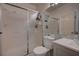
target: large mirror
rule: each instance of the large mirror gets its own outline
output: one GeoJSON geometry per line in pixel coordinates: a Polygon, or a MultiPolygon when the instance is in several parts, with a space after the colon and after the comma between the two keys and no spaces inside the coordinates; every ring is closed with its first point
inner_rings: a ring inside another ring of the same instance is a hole
{"type": "MultiPolygon", "coordinates": [[[[75,9],[75,7],[76,5],[75,4],[62,4],[62,6],[57,6],[57,8],[52,8],[51,6],[50,8],[47,9],[50,9],[51,11],[45,11],[48,12],[49,14],[45,14],[45,16],[44,16],[44,21],[43,21],[43,33],[44,33],[44,35],[51,35],[51,34],[60,34],[64,36],[69,36],[73,34],[75,29],[74,24],[75,25],[75,22],[74,21],[75,21],[75,13],[74,14],[75,10],[77,10],[77,8],[75,9]],[[74,6],[73,5],[74,5],[74,6]],[[50,14],[50,15],[49,15],[50,14]]],[[[54,7],[54,6],[53,6],[54,7]]],[[[77,18],[78,18],[78,17],[77,18]]]]}
{"type": "Polygon", "coordinates": [[[46,36],[50,36],[55,34],[59,34],[59,19],[55,17],[51,16],[53,15],[45,14],[43,12],[43,35],[46,36]]]}

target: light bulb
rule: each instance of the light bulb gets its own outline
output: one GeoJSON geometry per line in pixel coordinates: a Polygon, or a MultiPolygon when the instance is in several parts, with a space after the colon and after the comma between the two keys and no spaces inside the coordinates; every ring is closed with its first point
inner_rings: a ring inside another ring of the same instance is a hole
{"type": "Polygon", "coordinates": [[[56,5],[59,3],[54,3],[56,5]]]}

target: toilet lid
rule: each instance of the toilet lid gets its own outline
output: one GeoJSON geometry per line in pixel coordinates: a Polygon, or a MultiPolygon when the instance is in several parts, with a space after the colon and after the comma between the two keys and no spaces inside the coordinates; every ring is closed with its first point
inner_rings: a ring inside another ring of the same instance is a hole
{"type": "Polygon", "coordinates": [[[44,47],[40,46],[38,47],[37,47],[32,51],[36,54],[43,54],[49,51],[50,50],[44,47]]]}

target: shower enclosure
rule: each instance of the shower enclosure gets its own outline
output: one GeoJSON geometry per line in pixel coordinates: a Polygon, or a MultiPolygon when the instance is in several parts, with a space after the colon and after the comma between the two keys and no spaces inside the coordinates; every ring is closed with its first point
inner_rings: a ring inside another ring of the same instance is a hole
{"type": "Polygon", "coordinates": [[[9,5],[3,4],[1,10],[1,17],[2,21],[1,19],[2,25],[1,29],[2,28],[1,43],[1,55],[5,55],[6,57],[6,55],[10,56],[11,55],[13,56],[16,55],[14,56],[19,55],[23,55],[28,52],[26,52],[27,48],[26,50],[27,46],[27,42],[26,44],[27,40],[27,25],[26,27],[27,21],[27,11],[14,7],[13,7],[9,5]]]}
{"type": "Polygon", "coordinates": [[[15,5],[9,4],[10,5],[6,4],[1,4],[0,13],[0,18],[1,16],[0,21],[0,33],[1,33],[0,37],[1,35],[0,40],[0,45],[1,55],[10,56],[22,56],[32,52],[35,47],[40,46],[41,46],[42,42],[42,26],[40,25],[38,25],[38,28],[35,28],[36,19],[38,12],[36,11],[34,11],[20,7],[15,5]]]}

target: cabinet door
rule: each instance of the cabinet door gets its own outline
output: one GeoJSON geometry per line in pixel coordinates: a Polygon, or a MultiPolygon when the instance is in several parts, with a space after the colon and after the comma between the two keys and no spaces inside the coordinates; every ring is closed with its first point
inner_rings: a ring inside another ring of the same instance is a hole
{"type": "Polygon", "coordinates": [[[54,50],[53,55],[56,56],[79,56],[79,52],[77,52],[73,50],[60,45],[56,44],[54,46],[54,50]]]}
{"type": "Polygon", "coordinates": [[[2,32],[3,32],[1,41],[2,41],[1,45],[2,45],[1,49],[2,47],[2,55],[11,55],[13,56],[16,55],[14,56],[19,55],[24,55],[26,53],[27,45],[27,25],[26,27],[27,21],[27,11],[14,7],[7,5],[2,5],[3,9],[2,7],[2,32]]]}

